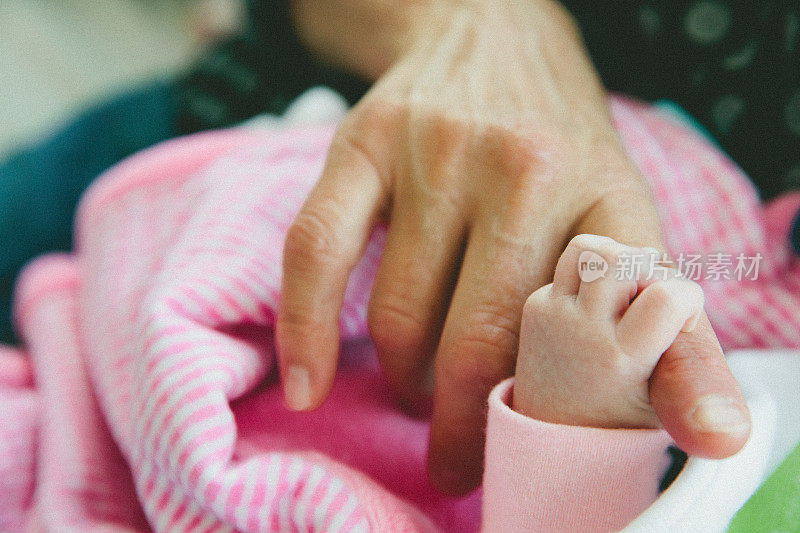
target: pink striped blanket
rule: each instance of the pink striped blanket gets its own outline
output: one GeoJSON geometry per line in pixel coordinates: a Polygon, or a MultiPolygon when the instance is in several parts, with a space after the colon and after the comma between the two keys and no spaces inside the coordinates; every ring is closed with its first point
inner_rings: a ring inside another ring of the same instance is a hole
{"type": "MultiPolygon", "coordinates": [[[[545,424],[514,413],[507,404],[510,381],[499,384],[490,398],[485,477],[482,489],[459,500],[436,493],[424,474],[428,422],[410,418],[396,408],[380,376],[365,326],[366,304],[384,233],[378,229],[351,280],[342,316],[342,363],[330,399],[314,413],[287,412],[276,379],[272,330],[280,288],[282,243],[289,224],[320,173],[334,128],[312,128],[217,131],[172,141],[131,158],[108,172],[85,196],[78,215],[75,253],[41,258],[28,267],[19,284],[15,313],[24,348],[0,350],[0,531],[46,531],[434,531],[511,530],[517,527],[595,529],[620,528],[654,501],[665,462],[666,434],[655,430],[604,430],[545,424]]],[[[611,106],[626,148],[651,185],[663,220],[668,247],[677,261],[700,266],[708,313],[725,348],[783,346],[800,347],[800,267],[788,248],[787,231],[800,196],[786,196],[764,207],[741,171],[701,137],[658,110],[616,99],[611,106]]]]}

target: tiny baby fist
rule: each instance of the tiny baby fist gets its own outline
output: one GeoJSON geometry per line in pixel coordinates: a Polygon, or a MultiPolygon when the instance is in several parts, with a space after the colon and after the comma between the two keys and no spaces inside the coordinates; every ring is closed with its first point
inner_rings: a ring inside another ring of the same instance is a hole
{"type": "Polygon", "coordinates": [[[607,428],[632,427],[659,427],[658,419],[650,404],[648,388],[649,379],[663,352],[672,344],[679,333],[691,329],[702,312],[704,300],[702,290],[696,283],[671,274],[655,280],[652,265],[658,261],[658,251],[627,246],[606,237],[584,234],[573,238],[559,260],[552,283],[534,292],[527,301],[523,312],[513,400],[514,409],[523,414],[547,422],[607,428]]]}

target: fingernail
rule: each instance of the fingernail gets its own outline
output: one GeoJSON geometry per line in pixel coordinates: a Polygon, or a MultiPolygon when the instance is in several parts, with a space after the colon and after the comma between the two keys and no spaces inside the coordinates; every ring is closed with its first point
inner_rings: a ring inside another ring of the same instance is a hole
{"type": "Polygon", "coordinates": [[[699,321],[700,315],[699,313],[692,316],[685,324],[681,331],[684,332],[692,332],[696,327],[699,321]]]}
{"type": "Polygon", "coordinates": [[[741,410],[733,399],[714,394],[711,394],[700,399],[690,413],[691,420],[697,429],[704,432],[735,434],[748,430],[750,425],[748,418],[741,410]]]}
{"type": "Polygon", "coordinates": [[[311,400],[311,394],[309,374],[307,369],[301,366],[293,365],[286,370],[283,382],[284,390],[285,402],[288,408],[294,411],[303,411],[310,408],[311,400]]]}

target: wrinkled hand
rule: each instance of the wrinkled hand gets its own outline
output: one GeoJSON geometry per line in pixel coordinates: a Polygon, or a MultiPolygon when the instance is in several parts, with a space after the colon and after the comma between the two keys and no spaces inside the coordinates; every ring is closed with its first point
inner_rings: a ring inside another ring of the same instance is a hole
{"type": "MultiPolygon", "coordinates": [[[[604,234],[629,245],[663,247],[658,222],[648,188],[625,155],[611,123],[605,97],[570,18],[551,0],[449,1],[432,2],[405,51],[352,112],[336,134],[323,175],[290,229],[285,247],[283,290],[277,325],[277,341],[287,404],[297,410],[313,409],[325,399],[333,380],[338,355],[338,318],[349,273],[356,264],[375,223],[388,223],[387,243],[370,301],[368,321],[386,379],[402,400],[420,411],[432,395],[433,408],[428,465],[433,482],[444,491],[465,492],[478,484],[481,478],[486,399],[492,386],[514,372],[523,303],[535,289],[551,281],[556,260],[571,237],[580,233],[604,234]]],[[[745,414],[744,402],[705,316],[692,333],[682,333],[660,361],[651,380],[650,401],[664,426],[687,452],[716,458],[738,451],[746,438],[698,423],[696,400],[717,392],[745,414]]]]}

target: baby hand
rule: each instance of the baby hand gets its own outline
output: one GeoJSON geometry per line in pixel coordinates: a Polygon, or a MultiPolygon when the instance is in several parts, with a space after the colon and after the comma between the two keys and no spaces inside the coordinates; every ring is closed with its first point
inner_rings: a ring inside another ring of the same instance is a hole
{"type": "Polygon", "coordinates": [[[546,422],[606,428],[639,427],[659,427],[659,422],[649,402],[648,381],[658,361],[680,332],[693,329],[703,309],[704,297],[700,286],[674,273],[654,279],[652,266],[659,258],[657,250],[636,248],[620,244],[610,238],[585,234],[574,237],[558,261],[553,283],[537,290],[528,298],[523,312],[512,407],[520,413],[546,422]]]}

